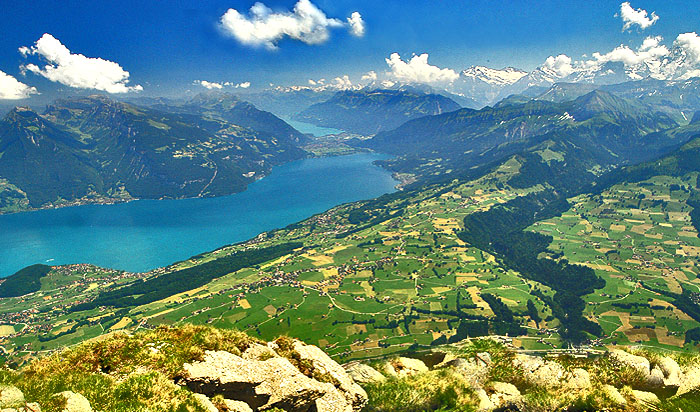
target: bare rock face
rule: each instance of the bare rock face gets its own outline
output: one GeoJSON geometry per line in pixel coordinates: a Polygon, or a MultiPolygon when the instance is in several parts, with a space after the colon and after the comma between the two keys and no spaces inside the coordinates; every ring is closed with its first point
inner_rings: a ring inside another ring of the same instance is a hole
{"type": "Polygon", "coordinates": [[[664,385],[670,387],[679,387],[683,373],[680,367],[676,361],[668,357],[664,357],[659,360],[658,365],[659,368],[662,372],[664,377],[663,382],[664,385]]]}
{"type": "Polygon", "coordinates": [[[305,366],[305,374],[287,358],[281,356],[276,352],[274,343],[268,346],[254,345],[240,356],[223,351],[207,351],[202,361],[183,365],[186,376],[183,381],[189,389],[196,393],[211,397],[218,395],[224,396],[226,406],[230,411],[245,412],[278,408],[293,412],[355,412],[363,408],[367,401],[367,396],[365,392],[342,367],[317,347],[294,341],[294,358],[305,366]]]}
{"type": "Polygon", "coordinates": [[[25,399],[23,393],[17,388],[13,386],[5,385],[0,385],[0,409],[18,408],[25,405],[25,399]]]}
{"type": "Polygon", "coordinates": [[[479,387],[488,379],[490,369],[492,362],[489,352],[482,352],[484,353],[479,353],[473,358],[467,359],[461,358],[457,358],[443,364],[444,367],[451,367],[465,377],[466,379],[472,386],[479,387]]]}
{"type": "Polygon", "coordinates": [[[495,407],[485,390],[482,388],[480,388],[475,391],[475,394],[478,400],[478,411],[489,411],[495,408],[495,407]]]}
{"type": "Polygon", "coordinates": [[[567,374],[567,379],[562,385],[568,389],[579,390],[583,390],[588,389],[592,386],[589,372],[583,369],[579,368],[574,368],[571,372],[567,374]]]}
{"type": "Polygon", "coordinates": [[[526,379],[533,384],[547,388],[552,388],[560,386],[565,379],[566,371],[559,363],[542,359],[544,358],[518,354],[514,361],[514,365],[521,368],[524,371],[526,379]]]}
{"type": "Polygon", "coordinates": [[[429,369],[422,360],[403,357],[398,357],[400,358],[393,359],[387,362],[384,366],[385,368],[385,372],[391,376],[395,376],[399,377],[410,376],[420,373],[429,371],[429,369]]]}
{"type": "Polygon", "coordinates": [[[53,396],[60,398],[64,405],[62,412],[94,412],[89,402],[83,395],[69,391],[64,391],[53,396]]]}
{"type": "Polygon", "coordinates": [[[696,366],[686,371],[679,379],[679,387],[676,395],[682,395],[697,389],[700,388],[700,367],[696,366]]]}
{"type": "Polygon", "coordinates": [[[243,359],[254,360],[262,360],[274,357],[279,357],[279,355],[271,348],[267,346],[254,343],[247,349],[245,351],[242,355],[243,359]]]}
{"type": "Polygon", "coordinates": [[[658,397],[654,393],[636,390],[631,390],[631,395],[633,399],[640,403],[644,405],[650,405],[657,404],[660,402],[658,397]]]}
{"type": "Polygon", "coordinates": [[[231,400],[225,399],[224,403],[229,412],[253,412],[249,405],[245,403],[240,401],[231,400]]]}
{"type": "Polygon", "coordinates": [[[225,351],[207,351],[203,361],[184,365],[185,372],[187,373],[186,384],[194,392],[204,394],[208,396],[221,395],[227,399],[243,401],[254,409],[277,407],[289,410],[302,412],[308,410],[314,402],[325,394],[323,388],[319,387],[318,383],[304,375],[285,358],[277,357],[262,361],[248,360],[225,351]]]}
{"type": "Polygon", "coordinates": [[[307,345],[300,341],[294,342],[294,349],[299,355],[301,359],[311,362],[316,371],[322,375],[328,375],[334,383],[337,388],[352,407],[352,410],[361,410],[367,402],[368,397],[366,393],[339,364],[329,357],[327,354],[317,347],[312,345],[307,345]]]}
{"type": "Polygon", "coordinates": [[[649,360],[641,356],[634,355],[627,352],[623,350],[618,349],[614,349],[610,351],[610,357],[616,360],[622,364],[627,366],[641,373],[645,376],[649,375],[651,370],[651,366],[649,360]]]}
{"type": "Polygon", "coordinates": [[[371,383],[384,381],[387,378],[378,371],[370,366],[359,362],[351,362],[343,366],[346,371],[351,378],[356,382],[361,383],[371,383]]]}
{"type": "Polygon", "coordinates": [[[520,402],[522,397],[520,391],[512,384],[504,382],[491,382],[491,393],[489,397],[490,401],[495,407],[502,408],[513,406],[520,402]]]}
{"type": "Polygon", "coordinates": [[[623,395],[618,391],[618,389],[611,385],[603,385],[602,388],[603,393],[611,400],[613,404],[619,406],[626,405],[627,401],[623,395]]]}

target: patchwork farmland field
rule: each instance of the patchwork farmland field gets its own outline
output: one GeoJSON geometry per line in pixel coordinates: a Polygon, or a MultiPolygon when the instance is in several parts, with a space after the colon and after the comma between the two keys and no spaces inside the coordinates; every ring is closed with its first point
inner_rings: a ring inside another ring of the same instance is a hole
{"type": "Polygon", "coordinates": [[[628,344],[633,343],[677,349],[684,346],[684,332],[699,326],[698,319],[694,319],[674,304],[676,296],[684,293],[696,299],[700,290],[700,266],[698,256],[700,240],[689,216],[690,207],[686,202],[689,192],[697,180],[696,174],[690,174],[684,178],[658,177],[640,183],[616,185],[597,196],[581,195],[571,200],[573,207],[559,217],[536,223],[529,229],[554,237],[554,242],[549,246],[553,257],[588,266],[607,282],[605,287],[586,297],[588,316],[600,324],[606,334],[605,343],[628,344]]]}

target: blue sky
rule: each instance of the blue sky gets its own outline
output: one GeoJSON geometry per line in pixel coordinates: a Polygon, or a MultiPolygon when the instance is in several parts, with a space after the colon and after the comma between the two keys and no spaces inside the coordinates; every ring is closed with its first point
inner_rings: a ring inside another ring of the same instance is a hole
{"type": "MultiPolygon", "coordinates": [[[[21,70],[20,66],[33,63],[41,69],[46,62],[38,52],[24,57],[17,49],[31,46],[46,32],[74,53],[114,62],[130,73],[128,86],[143,86],[142,95],[171,95],[202,87],[192,83],[196,80],[236,84],[251,82],[251,89],[267,87],[269,83],[284,85],[306,84],[307,80],[347,75],[354,82],[371,69],[381,74],[389,69],[384,59],[396,52],[406,60],[413,54],[429,53],[429,64],[458,71],[473,65],[496,67],[513,66],[531,71],[551,55],[566,54],[576,59],[596,51],[606,53],[622,43],[636,49],[647,36],[662,36],[670,45],[679,33],[700,32],[700,2],[652,1],[631,1],[631,6],[655,13],[659,20],[644,30],[637,26],[623,32],[619,1],[449,1],[445,0],[393,1],[311,0],[329,18],[338,19],[344,26],[330,29],[328,41],[312,45],[287,37],[275,42],[276,48],[246,44],[221,28],[220,19],[231,8],[247,16],[254,1],[141,1],[122,0],[118,2],[61,0],[4,2],[1,7],[4,22],[0,27],[0,71],[37,90],[45,97],[88,90],[65,85],[30,70],[21,70]],[[364,35],[360,37],[351,34],[345,20],[354,12],[359,12],[364,23],[364,35]]],[[[290,12],[297,1],[264,0],[264,4],[275,12],[290,12]]]]}

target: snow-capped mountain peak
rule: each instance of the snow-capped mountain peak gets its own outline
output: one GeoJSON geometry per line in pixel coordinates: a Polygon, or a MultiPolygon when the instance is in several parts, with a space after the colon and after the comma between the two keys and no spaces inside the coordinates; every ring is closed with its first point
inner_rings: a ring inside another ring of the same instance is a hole
{"type": "Polygon", "coordinates": [[[472,66],[460,72],[463,77],[469,77],[480,80],[492,85],[504,86],[514,83],[527,74],[527,72],[512,67],[508,67],[501,69],[494,69],[483,66],[472,66]]]}

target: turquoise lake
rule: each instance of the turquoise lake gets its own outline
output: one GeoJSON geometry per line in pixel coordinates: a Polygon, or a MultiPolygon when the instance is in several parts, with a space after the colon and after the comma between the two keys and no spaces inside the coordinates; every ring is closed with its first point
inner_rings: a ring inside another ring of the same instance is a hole
{"type": "Polygon", "coordinates": [[[338,129],[319,126],[310,123],[302,122],[294,120],[287,118],[282,119],[296,129],[302,133],[306,134],[310,134],[316,137],[324,136],[332,134],[338,134],[343,133],[343,130],[338,129]]]}
{"type": "Polygon", "coordinates": [[[353,155],[302,160],[275,167],[268,176],[250,185],[245,192],[223,197],[174,200],[142,200],[113,205],[90,205],[5,215],[0,216],[0,277],[8,276],[29,265],[39,263],[54,265],[74,263],[90,263],[105,267],[140,272],[160,267],[221,246],[249,239],[264,231],[283,227],[343,203],[372,198],[394,191],[397,183],[386,170],[372,164],[376,160],[388,158],[384,155],[364,153],[353,155]]]}

